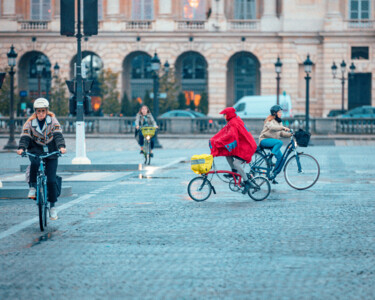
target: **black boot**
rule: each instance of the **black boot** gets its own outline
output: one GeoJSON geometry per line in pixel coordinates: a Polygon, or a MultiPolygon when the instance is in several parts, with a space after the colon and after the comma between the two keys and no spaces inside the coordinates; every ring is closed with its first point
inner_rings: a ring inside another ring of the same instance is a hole
{"type": "Polygon", "coordinates": [[[249,190],[251,186],[251,184],[249,180],[248,180],[243,183],[245,183],[244,188],[242,192],[242,194],[244,194],[248,193],[249,190]]]}
{"type": "MultiPolygon", "coordinates": [[[[224,174],[223,176],[226,178],[231,179],[233,178],[232,174],[224,174]]],[[[232,169],[232,172],[237,173],[237,170],[236,169],[232,169]]]]}

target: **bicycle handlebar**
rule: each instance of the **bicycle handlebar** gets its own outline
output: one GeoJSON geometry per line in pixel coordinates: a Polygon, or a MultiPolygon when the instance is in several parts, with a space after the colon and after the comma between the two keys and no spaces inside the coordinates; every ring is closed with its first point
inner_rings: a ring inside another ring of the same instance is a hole
{"type": "Polygon", "coordinates": [[[23,152],[22,153],[22,157],[24,157],[29,156],[38,158],[43,159],[47,158],[53,155],[61,156],[62,155],[60,151],[55,151],[51,153],[48,153],[44,155],[39,155],[30,153],[30,152],[25,151],[23,152]]]}

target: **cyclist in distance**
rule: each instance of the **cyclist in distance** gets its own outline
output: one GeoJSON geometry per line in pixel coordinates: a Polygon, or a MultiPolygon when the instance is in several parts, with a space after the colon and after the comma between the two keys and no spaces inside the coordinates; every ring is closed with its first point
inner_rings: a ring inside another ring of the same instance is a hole
{"type": "MultiPolygon", "coordinates": [[[[141,130],[138,130],[142,127],[153,127],[158,128],[157,124],[152,115],[147,105],[142,105],[138,113],[137,112],[135,123],[136,127],[136,131],[135,136],[141,148],[140,153],[143,154],[143,152],[144,138],[141,130]]],[[[154,144],[155,136],[151,138],[151,151],[154,147],[154,144]]],[[[150,153],[150,156],[153,157],[153,153],[150,153]]]]}
{"type": "MultiPolygon", "coordinates": [[[[282,107],[279,105],[273,105],[270,110],[270,114],[265,120],[263,129],[259,137],[259,142],[260,146],[266,148],[270,148],[272,153],[277,159],[273,172],[274,174],[278,174],[280,172],[279,167],[282,160],[282,155],[281,148],[283,143],[280,139],[281,137],[286,138],[291,137],[290,129],[283,126],[281,116],[282,118],[282,107]]],[[[277,184],[277,182],[273,179],[273,183],[277,184]]]]}
{"type": "MultiPolygon", "coordinates": [[[[238,117],[233,107],[228,107],[219,113],[223,115],[227,122],[226,126],[221,129],[217,134],[213,136],[209,142],[212,156],[225,156],[233,172],[239,173],[243,179],[244,189],[241,193],[246,194],[251,186],[250,182],[244,170],[241,165],[246,162],[249,163],[257,148],[257,145],[253,137],[246,127],[244,123],[240,117],[238,117]]],[[[232,174],[226,174],[228,178],[232,178],[232,174]]]]}
{"type": "MultiPolygon", "coordinates": [[[[34,103],[34,112],[29,118],[24,125],[22,131],[17,154],[21,155],[26,150],[32,154],[41,155],[45,153],[50,153],[59,150],[62,154],[66,153],[66,147],[61,127],[55,116],[55,114],[49,111],[49,102],[44,98],[37,98],[34,103]]],[[[54,155],[46,159],[46,171],[47,180],[48,200],[50,203],[50,218],[55,221],[58,218],[57,213],[54,207],[57,200],[56,174],[58,162],[58,158],[54,155]]],[[[41,161],[33,157],[29,157],[31,163],[30,167],[29,188],[28,198],[36,200],[37,172],[41,161]]]]}

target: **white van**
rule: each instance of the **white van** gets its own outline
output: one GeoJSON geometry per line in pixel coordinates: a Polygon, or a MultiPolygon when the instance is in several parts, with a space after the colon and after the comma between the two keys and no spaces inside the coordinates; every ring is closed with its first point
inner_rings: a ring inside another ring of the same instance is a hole
{"type": "MultiPolygon", "coordinates": [[[[244,96],[233,106],[236,110],[237,115],[242,118],[266,118],[270,113],[270,108],[277,103],[277,99],[276,95],[268,95],[264,96],[244,96]]],[[[283,117],[292,117],[292,106],[291,99],[289,95],[284,94],[279,96],[279,103],[283,110],[283,117]]]]}

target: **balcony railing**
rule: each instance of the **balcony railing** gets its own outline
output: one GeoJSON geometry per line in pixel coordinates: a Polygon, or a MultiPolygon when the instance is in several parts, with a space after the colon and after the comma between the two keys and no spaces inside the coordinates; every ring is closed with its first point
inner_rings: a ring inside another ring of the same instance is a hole
{"type": "Polygon", "coordinates": [[[351,20],[346,20],[347,29],[362,29],[360,30],[366,29],[373,30],[375,26],[375,20],[365,20],[349,19],[351,20]]]}
{"type": "Polygon", "coordinates": [[[125,24],[125,28],[127,31],[142,30],[152,30],[153,26],[153,21],[149,20],[145,21],[146,20],[135,20],[131,21],[127,21],[125,24]]]}
{"type": "Polygon", "coordinates": [[[258,20],[229,20],[230,30],[241,30],[256,31],[260,29],[260,21],[258,20]]]}
{"type": "Polygon", "coordinates": [[[201,31],[206,30],[206,21],[188,20],[179,20],[174,22],[176,22],[176,30],[185,31],[201,31]]]}
{"type": "Polygon", "coordinates": [[[20,21],[18,22],[19,26],[19,30],[22,31],[48,31],[49,29],[49,21],[20,21]]]}

